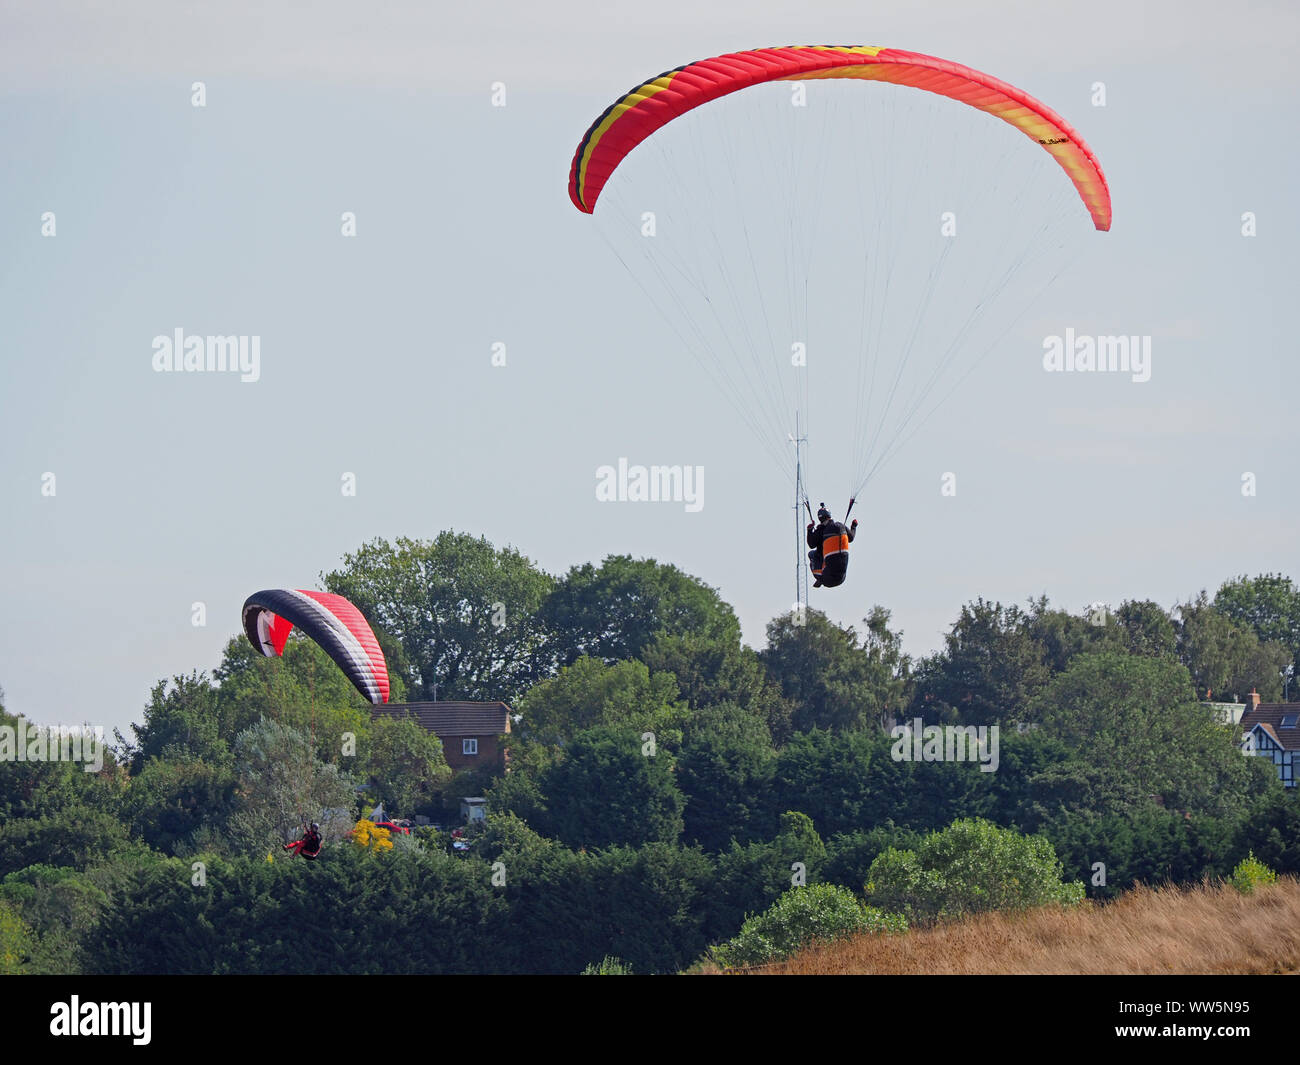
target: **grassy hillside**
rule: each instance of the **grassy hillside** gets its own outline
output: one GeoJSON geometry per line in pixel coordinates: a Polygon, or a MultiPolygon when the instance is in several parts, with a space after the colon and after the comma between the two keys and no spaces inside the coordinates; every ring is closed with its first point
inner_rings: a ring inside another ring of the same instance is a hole
{"type": "Polygon", "coordinates": [[[758,968],[752,972],[779,974],[1278,974],[1300,972],[1300,879],[1284,876],[1274,885],[1259,888],[1249,897],[1224,884],[1206,884],[1192,888],[1167,887],[1134,889],[1108,905],[1088,903],[1072,909],[1046,908],[1019,914],[987,914],[898,936],[871,936],[807,949],[785,962],[758,968]]]}

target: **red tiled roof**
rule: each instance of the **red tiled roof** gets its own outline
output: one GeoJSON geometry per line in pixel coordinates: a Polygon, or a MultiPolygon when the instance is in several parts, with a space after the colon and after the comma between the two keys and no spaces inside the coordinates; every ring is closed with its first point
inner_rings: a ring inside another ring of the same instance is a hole
{"type": "Polygon", "coordinates": [[[1300,724],[1300,701],[1287,703],[1261,703],[1256,709],[1245,711],[1240,722],[1244,733],[1248,733],[1258,725],[1286,750],[1300,750],[1300,727],[1283,727],[1281,723],[1284,716],[1295,715],[1296,721],[1300,724]]]}
{"type": "Polygon", "coordinates": [[[372,718],[382,715],[396,718],[412,717],[424,728],[439,736],[462,737],[500,735],[510,731],[510,708],[503,702],[436,701],[399,704],[389,704],[372,708],[372,718]]]}

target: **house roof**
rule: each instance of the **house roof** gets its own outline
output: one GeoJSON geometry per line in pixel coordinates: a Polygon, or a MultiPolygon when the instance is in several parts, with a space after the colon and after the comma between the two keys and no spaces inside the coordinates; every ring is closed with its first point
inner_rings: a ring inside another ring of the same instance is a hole
{"type": "Polygon", "coordinates": [[[1282,727],[1283,716],[1295,715],[1296,722],[1300,726],[1300,701],[1287,703],[1263,703],[1242,715],[1241,724],[1244,734],[1259,726],[1282,746],[1286,750],[1300,750],[1300,727],[1282,727]]]}
{"type": "Polygon", "coordinates": [[[498,735],[510,731],[510,708],[503,702],[436,701],[381,705],[372,708],[372,716],[413,717],[421,726],[439,736],[461,737],[498,735]]]}

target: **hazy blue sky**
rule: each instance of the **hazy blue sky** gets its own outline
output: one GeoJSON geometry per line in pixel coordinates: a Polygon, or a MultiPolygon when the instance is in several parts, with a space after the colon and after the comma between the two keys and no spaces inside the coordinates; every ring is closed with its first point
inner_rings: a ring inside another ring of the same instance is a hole
{"type": "Polygon", "coordinates": [[[308,587],[366,540],[458,529],[514,545],[551,573],[616,551],[671,562],[714,585],[736,607],[751,645],[793,598],[788,490],[717,393],[700,380],[565,191],[570,157],[587,124],[619,93],[659,71],[722,52],[775,44],[841,42],[888,45],[953,58],[1021,86],[1068,117],[1098,153],[1114,194],[1115,225],[871,485],[849,584],[813,600],[840,622],[858,622],[875,602],[890,608],[911,652],[934,650],[963,603],[979,595],[1013,603],[1041,593],[1076,612],[1095,600],[1149,597],[1167,606],[1240,573],[1299,572],[1294,308],[1298,270],[1295,117],[1300,10],[1290,4],[1042,3],[583,4],[81,3],[0,4],[0,500],[0,680],[7,708],[44,722],[136,720],[158,678],[215,666],[247,593],[268,586],[308,587]],[[1153,337],[1152,380],[1044,374],[1041,338],[1065,329],[1153,337]],[[261,380],[153,372],[153,337],[174,331],[261,337],[261,380]],[[705,507],[597,503],[595,469],[618,460],[706,467],[705,507]],[[957,497],[939,495],[941,473],[958,472],[957,497]],[[356,212],[358,236],[340,237],[340,215],[356,212]],[[1240,235],[1244,211],[1257,213],[1258,237],[1240,235]],[[206,84],[207,107],[191,107],[192,82],[206,84]],[[491,107],[492,83],[505,83],[508,106],[491,107]],[[357,496],[340,494],[343,472],[356,473],[357,496]],[[1090,106],[1093,83],[1106,84],[1106,107],[1090,106]],[[207,626],[191,625],[192,603],[206,604],[207,626]],[[507,344],[507,366],[490,365],[496,341],[507,344]],[[57,237],[41,235],[43,213],[56,214],[57,237]],[[1257,475],[1257,496],[1242,497],[1244,472],[1257,475]],[[57,476],[55,497],[41,495],[45,472],[57,476]]]}

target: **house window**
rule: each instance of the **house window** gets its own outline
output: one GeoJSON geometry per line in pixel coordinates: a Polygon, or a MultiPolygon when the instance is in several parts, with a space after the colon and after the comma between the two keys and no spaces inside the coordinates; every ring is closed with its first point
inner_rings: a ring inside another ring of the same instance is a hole
{"type": "Polygon", "coordinates": [[[1300,714],[1290,713],[1283,715],[1281,722],[1281,727],[1286,728],[1293,728],[1297,727],[1297,721],[1300,720],[1300,714]]]}
{"type": "Polygon", "coordinates": [[[478,755],[478,742],[477,738],[467,738],[462,740],[462,755],[478,755]]]}

